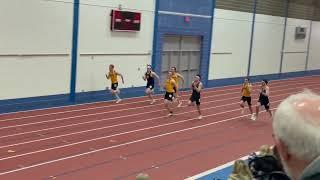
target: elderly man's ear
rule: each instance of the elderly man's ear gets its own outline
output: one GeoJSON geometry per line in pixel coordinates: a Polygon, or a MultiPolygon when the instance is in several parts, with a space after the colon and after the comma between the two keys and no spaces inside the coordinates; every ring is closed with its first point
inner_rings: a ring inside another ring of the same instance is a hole
{"type": "Polygon", "coordinates": [[[277,149],[279,153],[283,159],[283,160],[288,161],[291,159],[291,154],[290,154],[287,146],[282,140],[277,138],[278,137],[274,137],[275,144],[277,149]]]}

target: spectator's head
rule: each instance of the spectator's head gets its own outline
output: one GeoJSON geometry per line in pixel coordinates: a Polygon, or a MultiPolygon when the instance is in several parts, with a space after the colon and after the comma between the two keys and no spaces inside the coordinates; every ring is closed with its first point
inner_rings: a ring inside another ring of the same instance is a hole
{"type": "Polygon", "coordinates": [[[246,161],[240,160],[236,160],[234,163],[233,172],[231,173],[235,175],[242,176],[252,178],[252,175],[250,170],[248,166],[245,162],[246,161]]]}
{"type": "Polygon", "coordinates": [[[148,174],[145,173],[141,173],[136,176],[136,180],[151,180],[148,174]]]}
{"type": "Polygon", "coordinates": [[[290,96],[281,103],[275,113],[273,123],[274,137],[277,149],[279,153],[284,168],[290,177],[294,180],[300,178],[304,169],[315,159],[320,156],[320,96],[309,91],[305,91],[305,92],[290,96]]]}

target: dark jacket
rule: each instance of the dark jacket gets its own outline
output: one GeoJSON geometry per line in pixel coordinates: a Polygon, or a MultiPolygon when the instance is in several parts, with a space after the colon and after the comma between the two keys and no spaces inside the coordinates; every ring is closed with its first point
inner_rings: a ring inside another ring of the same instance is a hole
{"type": "Polygon", "coordinates": [[[301,180],[320,180],[320,157],[319,157],[313,161],[303,172],[302,177],[301,175],[301,180]]]}

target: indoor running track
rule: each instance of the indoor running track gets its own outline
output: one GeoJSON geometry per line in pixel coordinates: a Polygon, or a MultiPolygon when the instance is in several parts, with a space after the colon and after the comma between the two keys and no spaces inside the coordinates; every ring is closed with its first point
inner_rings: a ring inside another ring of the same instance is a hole
{"type": "MultiPolygon", "coordinates": [[[[146,172],[155,180],[162,179],[175,180],[186,178],[244,156],[256,150],[263,144],[272,144],[271,120],[266,113],[262,113],[258,120],[254,122],[249,119],[248,111],[241,116],[239,105],[240,95],[240,85],[217,88],[207,88],[202,93],[202,108],[204,120],[196,120],[197,114],[194,108],[184,106],[174,110],[175,116],[168,118],[163,106],[162,96],[157,96],[158,102],[154,105],[150,105],[146,98],[133,98],[124,100],[120,105],[112,102],[104,102],[6,114],[0,115],[0,180],[43,180],[47,179],[82,180],[132,179],[140,172],[146,172]]],[[[316,92],[320,91],[320,77],[316,76],[273,81],[270,83],[271,95],[271,107],[275,108],[282,100],[291,94],[309,88],[316,92]]],[[[254,84],[253,102],[256,104],[258,84],[254,84]]],[[[187,101],[190,92],[183,92],[183,99],[187,101]]]]}

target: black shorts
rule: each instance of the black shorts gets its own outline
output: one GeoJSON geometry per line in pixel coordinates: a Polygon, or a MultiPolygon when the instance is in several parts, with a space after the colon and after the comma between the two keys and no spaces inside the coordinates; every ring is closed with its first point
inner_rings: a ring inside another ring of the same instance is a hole
{"type": "Polygon", "coordinates": [[[148,89],[152,90],[154,89],[154,84],[147,84],[146,89],[150,88],[148,89]]]}
{"type": "Polygon", "coordinates": [[[192,102],[196,102],[196,106],[197,104],[199,107],[200,103],[200,95],[192,94],[190,98],[191,103],[192,102]]]}
{"type": "Polygon", "coordinates": [[[166,92],[165,95],[164,99],[169,101],[173,101],[174,97],[174,93],[172,93],[166,92]]]}
{"type": "Polygon", "coordinates": [[[247,102],[250,107],[252,105],[251,101],[251,97],[242,96],[241,101],[246,102],[247,102]]]}
{"type": "Polygon", "coordinates": [[[261,106],[264,106],[266,110],[269,110],[270,109],[270,105],[269,98],[268,97],[260,96],[258,102],[260,102],[261,106]]]}
{"type": "Polygon", "coordinates": [[[113,90],[117,90],[118,86],[118,83],[112,83],[111,86],[112,91],[113,90]]]}

